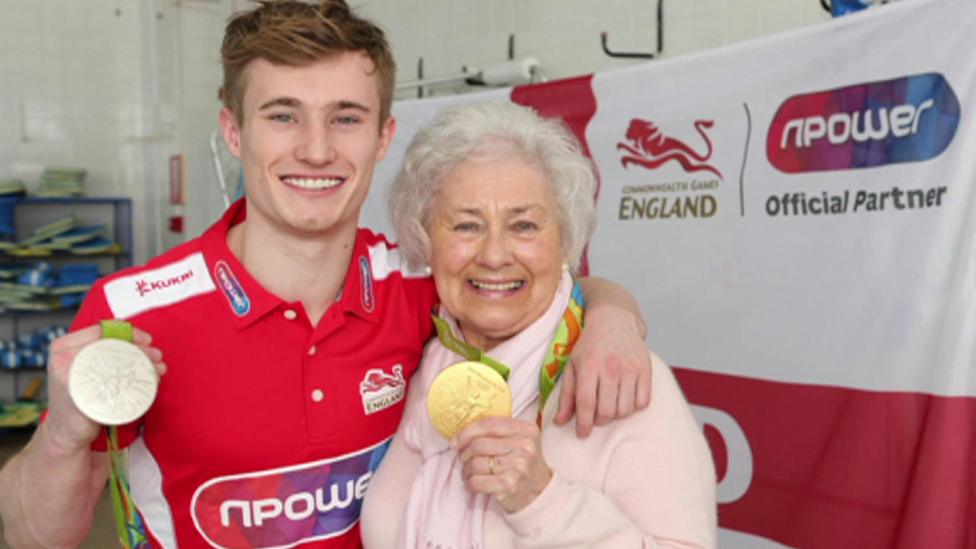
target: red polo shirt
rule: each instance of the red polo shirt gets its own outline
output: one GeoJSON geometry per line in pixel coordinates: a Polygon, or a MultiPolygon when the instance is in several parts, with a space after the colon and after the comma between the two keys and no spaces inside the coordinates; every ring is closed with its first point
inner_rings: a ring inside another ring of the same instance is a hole
{"type": "Polygon", "coordinates": [[[342,295],[314,327],[299,303],[280,300],[255,281],[226,247],[227,230],[246,216],[244,200],[233,205],[207,233],[139,267],[122,271],[100,281],[90,293],[71,328],[78,329],[106,318],[123,318],[152,335],[168,367],[153,406],[138,425],[126,430],[121,437],[130,449],[129,485],[155,546],[175,547],[359,547],[358,518],[362,495],[401,417],[406,387],[432,331],[430,312],[437,299],[431,277],[407,273],[394,246],[367,230],[359,229],[342,295]]]}

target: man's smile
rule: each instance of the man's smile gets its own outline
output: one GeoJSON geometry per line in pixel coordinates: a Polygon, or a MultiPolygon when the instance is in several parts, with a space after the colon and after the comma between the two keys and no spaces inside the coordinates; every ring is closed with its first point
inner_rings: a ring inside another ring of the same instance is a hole
{"type": "Polygon", "coordinates": [[[287,185],[305,190],[325,190],[334,188],[339,186],[347,179],[334,177],[315,177],[293,176],[281,176],[279,179],[287,185]]]}

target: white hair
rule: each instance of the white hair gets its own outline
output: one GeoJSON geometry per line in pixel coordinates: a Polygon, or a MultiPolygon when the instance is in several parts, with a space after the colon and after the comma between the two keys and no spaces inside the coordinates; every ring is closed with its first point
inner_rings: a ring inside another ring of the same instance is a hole
{"type": "Polygon", "coordinates": [[[449,173],[465,161],[500,152],[513,152],[529,163],[541,169],[546,176],[557,208],[564,259],[575,269],[586,243],[594,231],[596,219],[595,206],[596,179],[592,164],[582,153],[579,143],[560,120],[543,118],[530,108],[507,102],[484,102],[451,107],[442,110],[429,125],[417,132],[407,149],[403,162],[389,190],[388,206],[396,239],[409,265],[414,268],[425,265],[430,252],[430,241],[426,227],[435,201],[449,173]]]}

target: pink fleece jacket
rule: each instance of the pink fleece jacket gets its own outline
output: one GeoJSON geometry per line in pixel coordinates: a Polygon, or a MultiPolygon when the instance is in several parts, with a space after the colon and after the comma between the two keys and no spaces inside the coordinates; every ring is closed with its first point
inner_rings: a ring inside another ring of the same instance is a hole
{"type": "MultiPolygon", "coordinates": [[[[715,475],[709,449],[668,366],[652,353],[653,369],[651,406],[626,418],[598,428],[586,439],[577,438],[572,423],[560,427],[552,423],[559,400],[555,392],[545,407],[542,439],[543,453],[554,475],[542,494],[525,509],[509,515],[492,499],[484,519],[484,548],[603,547],[607,548],[694,547],[714,547],[716,543],[715,475]]],[[[422,464],[420,449],[408,447],[399,431],[378,472],[372,478],[362,513],[361,534],[366,549],[394,548],[403,521],[412,480],[422,464]]],[[[423,375],[424,363],[412,382],[401,430],[413,414],[426,414],[427,385],[434,375],[423,375]]],[[[524,412],[523,419],[534,420],[535,408],[524,412]]]]}

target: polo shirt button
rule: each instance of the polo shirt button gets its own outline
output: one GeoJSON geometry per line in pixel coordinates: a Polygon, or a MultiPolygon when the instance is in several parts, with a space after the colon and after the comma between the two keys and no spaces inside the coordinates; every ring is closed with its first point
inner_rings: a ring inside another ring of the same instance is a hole
{"type": "Polygon", "coordinates": [[[315,355],[317,351],[317,349],[315,345],[313,345],[309,348],[308,353],[308,355],[315,355]]]}
{"type": "Polygon", "coordinates": [[[324,394],[322,390],[318,389],[314,389],[311,394],[311,397],[313,401],[317,402],[321,402],[324,398],[324,394]]]}
{"type": "Polygon", "coordinates": [[[297,318],[297,314],[294,310],[290,309],[286,309],[283,314],[284,317],[289,320],[293,320],[297,318]]]}

